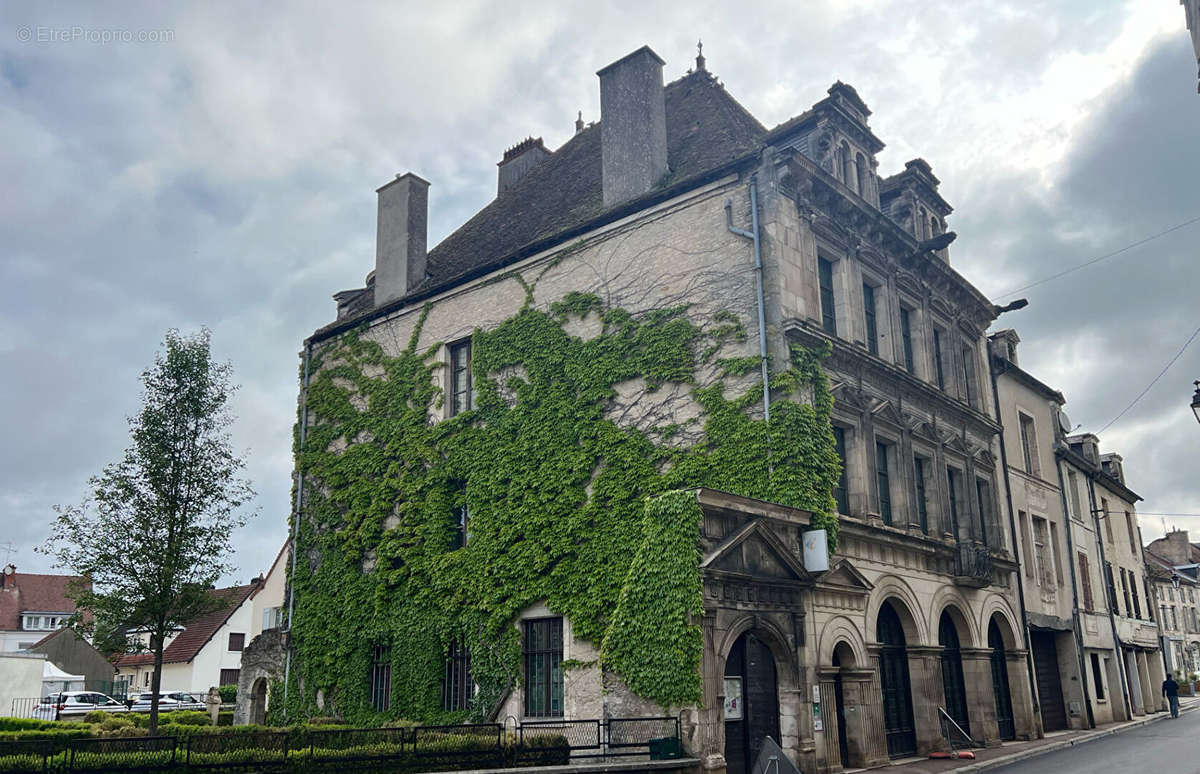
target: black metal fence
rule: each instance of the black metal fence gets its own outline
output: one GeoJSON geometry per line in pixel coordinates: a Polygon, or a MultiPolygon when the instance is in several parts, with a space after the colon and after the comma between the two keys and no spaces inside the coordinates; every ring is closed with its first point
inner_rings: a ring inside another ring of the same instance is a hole
{"type": "Polygon", "coordinates": [[[519,724],[480,724],[399,728],[266,731],[233,730],[223,733],[197,733],[185,737],[67,738],[0,741],[0,772],[25,771],[60,771],[75,772],[286,771],[297,768],[362,770],[374,765],[389,765],[389,770],[424,771],[565,764],[573,758],[600,759],[639,755],[654,758],[681,757],[679,720],[670,716],[608,720],[543,720],[519,724]]]}

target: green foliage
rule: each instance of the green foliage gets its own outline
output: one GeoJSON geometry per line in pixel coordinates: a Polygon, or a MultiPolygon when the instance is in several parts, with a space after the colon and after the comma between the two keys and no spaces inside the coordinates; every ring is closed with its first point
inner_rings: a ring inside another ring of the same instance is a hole
{"type": "MultiPolygon", "coordinates": [[[[360,330],[323,344],[315,351],[306,401],[310,419],[302,448],[296,436],[298,466],[305,476],[304,511],[297,528],[296,610],[291,627],[296,656],[286,713],[292,720],[318,714],[317,692],[323,695],[324,709],[358,725],[409,716],[432,724],[485,716],[520,678],[520,639],[513,618],[538,600],[570,619],[574,634],[603,647],[602,659],[637,691],[668,707],[698,699],[699,629],[692,619],[699,606],[697,512],[693,493],[645,502],[652,495],[707,486],[809,510],[835,546],[838,527],[830,494],[839,472],[830,423],[831,400],[819,363],[824,353],[795,349],[789,368],[773,375],[771,425],[754,415],[762,403],[761,385],[727,396],[725,383],[698,385],[699,373],[740,374],[758,367],[758,358],[719,359],[724,347],[746,339],[736,315],[720,313],[707,328],[688,322],[683,306],[633,315],[587,294],[570,294],[543,313],[529,305],[494,329],[473,334],[474,410],[434,424],[428,418],[442,406],[436,346],[418,351],[419,323],[404,351],[391,356],[360,330]],[[609,417],[618,385],[641,379],[649,392],[668,384],[685,385],[704,411],[698,420],[642,429],[609,417]],[[453,641],[468,646],[477,693],[469,711],[448,713],[440,708],[444,657],[453,641]],[[369,677],[374,646],[390,646],[392,702],[384,714],[369,710],[369,677]],[[566,321],[596,314],[602,330],[587,341],[566,334],[566,321]],[[456,543],[457,512],[465,505],[470,515],[468,544],[456,543]],[[698,442],[675,441],[686,428],[698,442]]],[[[286,708],[272,701],[272,721],[286,708]]]]}
{"type": "Polygon", "coordinates": [[[218,688],[222,703],[235,703],[237,698],[238,688],[236,684],[232,684],[228,685],[223,685],[218,688]]]}
{"type": "Polygon", "coordinates": [[[233,420],[228,405],[235,389],[231,382],[231,366],[212,361],[208,330],[187,337],[173,330],[166,333],[163,350],[142,376],[143,389],[141,410],[128,420],[131,442],[122,457],[89,480],[90,497],[78,506],[56,506],[57,516],[46,544],[40,550],[91,583],[70,589],[79,610],[92,610],[105,638],[115,624],[148,631],[155,646],[151,729],[157,716],[163,643],[172,628],[222,605],[207,591],[229,570],[230,536],[244,521],[240,510],[254,494],[248,482],[239,477],[246,463],[233,450],[228,430],[233,420]]]}

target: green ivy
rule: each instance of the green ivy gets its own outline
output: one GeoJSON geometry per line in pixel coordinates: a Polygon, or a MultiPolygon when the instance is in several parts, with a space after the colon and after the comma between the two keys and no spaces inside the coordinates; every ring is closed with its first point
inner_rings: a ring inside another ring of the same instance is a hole
{"type": "Polygon", "coordinates": [[[520,638],[513,620],[522,609],[540,601],[570,619],[574,635],[602,646],[600,659],[636,692],[669,707],[699,700],[698,510],[694,492],[648,499],[666,492],[707,486],[809,510],[836,546],[837,524],[830,492],[840,473],[830,423],[831,397],[819,364],[826,353],[794,348],[789,368],[773,376],[770,425],[754,415],[762,400],[761,385],[730,397],[723,384],[697,385],[700,369],[722,368],[731,379],[757,367],[757,358],[718,359],[723,347],[747,338],[738,318],[723,311],[706,328],[690,323],[683,307],[634,314],[606,306],[595,295],[572,293],[543,312],[528,305],[492,331],[476,331],[472,339],[475,409],[444,421],[430,422],[445,397],[434,381],[439,347],[417,350],[425,309],[405,351],[392,357],[358,331],[321,344],[313,357],[306,405],[312,419],[302,446],[296,438],[298,465],[304,474],[303,513],[298,526],[289,718],[335,713],[356,724],[402,718],[449,723],[488,715],[520,679],[520,638]],[[638,429],[605,416],[620,383],[640,378],[650,391],[668,384],[688,385],[703,412],[689,424],[638,429]],[[468,711],[447,713],[440,708],[444,658],[452,641],[468,646],[477,693],[468,711]],[[369,675],[375,645],[390,647],[392,702],[384,714],[370,710],[369,675]],[[595,315],[601,331],[587,341],[567,334],[566,322],[595,315]],[[456,510],[465,504],[470,514],[468,543],[456,546],[456,510]],[[679,434],[690,430],[698,442],[683,445],[679,434]]]}

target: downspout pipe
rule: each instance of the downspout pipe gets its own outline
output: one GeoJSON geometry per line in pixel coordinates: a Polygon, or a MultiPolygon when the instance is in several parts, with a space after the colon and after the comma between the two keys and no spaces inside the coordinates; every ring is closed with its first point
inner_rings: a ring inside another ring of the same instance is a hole
{"type": "Polygon", "coordinates": [[[297,547],[296,543],[301,512],[302,494],[304,483],[304,473],[299,461],[304,448],[307,424],[307,391],[309,384],[312,343],[306,342],[303,357],[303,373],[300,396],[300,415],[299,419],[296,492],[294,498],[292,525],[290,540],[291,551],[288,590],[288,601],[285,633],[289,635],[285,650],[284,703],[285,721],[288,705],[288,698],[292,652],[290,633],[293,619],[297,557],[297,547]]]}
{"type": "MultiPolygon", "coordinates": [[[[1019,607],[1024,635],[1027,666],[1027,675],[1030,686],[1031,696],[1038,706],[1037,715],[1041,716],[1041,702],[1037,689],[1026,605],[1022,570],[1019,566],[1016,573],[1017,579],[1019,607]]],[[[1019,544],[1008,473],[1009,469],[1003,431],[1000,440],[1000,452],[1006,504],[1007,508],[1014,555],[1019,556],[1018,548],[1019,544]]],[[[989,351],[987,356],[996,420],[1003,428],[1003,423],[999,398],[997,373],[994,358],[989,351]]]]}
{"type": "Polygon", "coordinates": [[[1062,511],[1066,517],[1065,529],[1072,586],[1072,618],[1080,671],[1080,675],[1087,713],[1088,728],[1095,728],[1095,721],[1090,692],[1088,684],[1082,632],[1076,564],[1077,560],[1072,537],[1071,513],[1066,490],[1066,485],[1062,470],[1062,461],[1056,456],[1055,464],[1060,493],[1062,511]]]}
{"type": "Polygon", "coordinates": [[[727,228],[731,233],[751,240],[753,245],[757,290],[757,310],[763,398],[764,419],[770,424],[770,393],[765,313],[764,272],[761,248],[756,176],[752,175],[748,185],[752,214],[752,229],[748,231],[734,226],[732,216],[733,205],[731,199],[726,199],[725,205],[727,228]]]}

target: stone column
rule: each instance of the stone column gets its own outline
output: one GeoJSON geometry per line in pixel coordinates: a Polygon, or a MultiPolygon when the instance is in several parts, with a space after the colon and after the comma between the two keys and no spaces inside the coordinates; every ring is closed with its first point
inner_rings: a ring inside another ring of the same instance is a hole
{"type": "Polygon", "coordinates": [[[704,646],[702,661],[702,687],[703,701],[696,713],[697,721],[694,738],[689,746],[689,752],[702,760],[702,769],[713,774],[724,774],[726,767],[724,755],[724,698],[723,673],[717,651],[717,643],[724,634],[724,629],[717,629],[718,616],[715,611],[706,610],[702,623],[704,646]]]}
{"type": "Polygon", "coordinates": [[[855,670],[845,670],[843,681],[844,698],[846,715],[848,750],[852,765],[866,768],[888,764],[888,759],[878,667],[878,647],[869,645],[873,667],[869,669],[855,670]]]}
{"type": "Polygon", "coordinates": [[[989,747],[1000,745],[1000,740],[995,708],[995,698],[991,670],[991,650],[984,648],[962,648],[961,653],[971,734],[974,740],[989,747]]]}
{"type": "Polygon", "coordinates": [[[926,756],[931,752],[945,750],[947,745],[941,731],[938,708],[946,706],[940,668],[941,646],[909,646],[907,650],[916,736],[917,755],[926,756]]]}
{"type": "Polygon", "coordinates": [[[1150,651],[1146,655],[1148,666],[1149,677],[1151,688],[1151,695],[1157,697],[1157,703],[1161,711],[1166,711],[1169,707],[1166,700],[1163,696],[1161,687],[1166,675],[1164,670],[1160,652],[1150,651]]]}
{"type": "MultiPolygon", "coordinates": [[[[836,708],[836,699],[835,680],[839,669],[831,667],[822,667],[817,670],[817,683],[820,687],[823,728],[823,732],[814,732],[814,744],[818,771],[838,772],[851,767],[847,761],[841,760],[839,745],[839,732],[844,732],[844,729],[839,729],[836,708]]],[[[847,693],[843,689],[843,697],[847,693]]]]}
{"type": "Polygon", "coordinates": [[[1007,650],[1005,654],[1007,662],[1007,669],[1014,721],[1014,732],[1018,740],[1031,740],[1038,737],[1032,699],[1027,651],[1023,650],[1007,650]]]}

